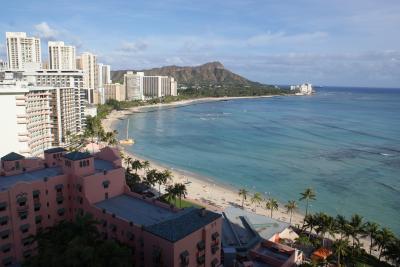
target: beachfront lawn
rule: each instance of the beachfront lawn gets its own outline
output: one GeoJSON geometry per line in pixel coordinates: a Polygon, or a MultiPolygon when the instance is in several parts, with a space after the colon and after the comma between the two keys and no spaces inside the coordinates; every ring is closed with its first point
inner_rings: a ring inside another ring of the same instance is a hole
{"type": "Polygon", "coordinates": [[[182,199],[181,202],[181,204],[179,199],[176,199],[176,206],[174,200],[171,200],[169,201],[162,196],[160,199],[162,202],[167,203],[171,205],[173,205],[177,207],[178,208],[187,208],[192,207],[201,208],[203,207],[186,199],[182,199]]]}

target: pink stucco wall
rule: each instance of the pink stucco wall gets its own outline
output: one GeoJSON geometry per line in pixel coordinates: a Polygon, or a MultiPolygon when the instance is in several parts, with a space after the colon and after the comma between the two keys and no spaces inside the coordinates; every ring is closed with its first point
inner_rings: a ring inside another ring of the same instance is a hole
{"type": "MultiPolygon", "coordinates": [[[[0,203],[7,203],[6,209],[0,212],[0,218],[7,216],[9,221],[4,225],[0,225],[0,233],[6,230],[11,234],[5,239],[0,238],[0,266],[3,266],[3,260],[9,257],[20,263],[30,250],[33,255],[35,244],[23,244],[22,240],[36,233],[39,228],[49,227],[62,220],[73,220],[78,213],[91,213],[99,223],[98,228],[104,237],[118,240],[130,246],[133,250],[132,261],[138,266],[153,266],[153,252],[155,248],[161,250],[162,260],[162,266],[181,266],[180,254],[187,249],[189,253],[189,266],[211,266],[211,261],[216,259],[220,260],[220,240],[212,240],[212,234],[217,231],[221,236],[221,218],[198,230],[178,241],[173,243],[145,231],[142,226],[128,221],[103,211],[92,204],[123,194],[127,194],[166,209],[170,209],[173,212],[180,212],[176,208],[172,210],[170,206],[160,202],[148,199],[143,199],[138,195],[130,191],[125,182],[124,170],[117,150],[105,148],[93,156],[97,158],[112,162],[114,169],[106,171],[96,171],[94,167],[94,157],[90,157],[88,166],[80,167],[79,161],[73,161],[47,153],[44,159],[28,160],[22,160],[21,164],[25,167],[25,171],[48,167],[60,166],[63,174],[57,176],[40,179],[29,183],[19,182],[7,190],[0,192],[0,203]],[[198,255],[197,242],[205,240],[205,265],[198,265],[196,261],[198,255]],[[211,248],[212,242],[219,247],[217,252],[212,255],[211,248]],[[4,253],[1,249],[5,244],[11,244],[10,250],[4,253]],[[26,197],[26,203],[21,206],[17,200],[22,197],[26,197]],[[27,210],[27,219],[20,219],[20,213],[27,210]],[[29,224],[28,230],[23,234],[20,226],[29,224]],[[37,216],[41,216],[41,222],[34,221],[37,216]],[[109,181],[108,188],[103,185],[105,180],[109,181]],[[40,209],[35,211],[35,207],[40,204],[40,209]],[[38,197],[33,195],[38,190],[38,197]],[[65,214],[58,214],[63,209],[65,214]]],[[[4,176],[19,173],[12,169],[16,162],[6,162],[5,169],[9,168],[8,171],[2,169],[4,176]]]]}

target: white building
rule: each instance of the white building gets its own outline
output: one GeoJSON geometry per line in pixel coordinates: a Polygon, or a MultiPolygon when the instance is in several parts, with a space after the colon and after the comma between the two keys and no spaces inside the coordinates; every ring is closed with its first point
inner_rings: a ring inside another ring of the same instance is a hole
{"type": "Polygon", "coordinates": [[[6,130],[0,132],[0,137],[3,141],[0,147],[0,154],[5,154],[9,151],[14,151],[25,156],[38,156],[42,154],[45,149],[50,148],[53,144],[53,137],[51,132],[52,126],[50,99],[50,90],[43,88],[39,88],[29,87],[26,82],[21,82],[13,80],[0,81],[0,104],[2,108],[7,111],[7,116],[2,116],[2,125],[6,130]]]}
{"type": "Polygon", "coordinates": [[[168,96],[177,96],[177,83],[173,77],[163,76],[145,76],[143,72],[139,72],[135,73],[128,71],[124,76],[124,84],[126,95],[126,100],[143,100],[147,99],[158,98],[168,96]]]}
{"type": "Polygon", "coordinates": [[[118,83],[114,83],[112,84],[105,84],[104,87],[104,92],[105,102],[109,100],[125,101],[126,99],[125,93],[124,86],[118,83]]]}
{"type": "Polygon", "coordinates": [[[290,86],[290,90],[294,90],[299,91],[295,94],[302,95],[310,95],[314,93],[314,91],[312,85],[308,83],[303,83],[305,84],[298,85],[294,85],[290,86]]]}
{"type": "Polygon", "coordinates": [[[7,62],[0,59],[0,71],[3,71],[8,69],[8,65],[7,62]]]}
{"type": "Polygon", "coordinates": [[[144,99],[143,90],[143,80],[144,74],[145,73],[141,72],[134,73],[130,71],[128,71],[124,76],[124,85],[126,93],[126,100],[142,100],[144,99]]]}
{"type": "Polygon", "coordinates": [[[54,69],[71,70],[76,69],[76,56],[75,47],[73,46],[65,45],[64,42],[60,41],[56,42],[50,41],[48,42],[49,60],[49,69],[54,69]]]}
{"type": "Polygon", "coordinates": [[[93,103],[94,101],[94,89],[98,88],[97,69],[97,57],[93,54],[86,52],[82,54],[81,55],[81,56],[77,58],[77,68],[84,71],[84,80],[85,88],[87,88],[88,92],[87,94],[89,103],[93,103]]]}
{"type": "Polygon", "coordinates": [[[16,70],[31,69],[39,69],[41,66],[41,47],[39,38],[31,37],[27,37],[25,32],[6,32],[7,52],[8,65],[10,69],[16,70]]]}
{"type": "Polygon", "coordinates": [[[103,84],[110,84],[112,83],[111,76],[111,69],[110,65],[103,65],[102,68],[102,80],[103,84]]]}

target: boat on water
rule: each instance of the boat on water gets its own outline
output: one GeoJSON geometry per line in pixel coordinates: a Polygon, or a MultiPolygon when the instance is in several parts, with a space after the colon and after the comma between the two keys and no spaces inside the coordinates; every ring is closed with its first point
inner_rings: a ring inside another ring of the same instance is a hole
{"type": "Polygon", "coordinates": [[[127,120],[126,135],[126,139],[123,139],[118,142],[122,145],[133,145],[134,143],[134,139],[130,138],[129,137],[129,119],[127,120]]]}

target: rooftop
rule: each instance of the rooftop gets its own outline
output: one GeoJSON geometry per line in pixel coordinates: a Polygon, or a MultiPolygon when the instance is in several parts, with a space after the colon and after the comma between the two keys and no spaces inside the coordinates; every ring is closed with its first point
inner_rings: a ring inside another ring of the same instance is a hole
{"type": "Polygon", "coordinates": [[[119,196],[104,200],[95,204],[98,208],[105,209],[109,213],[113,213],[117,216],[122,218],[128,221],[131,221],[136,224],[145,225],[145,226],[155,224],[164,221],[169,218],[176,214],[168,209],[162,208],[147,202],[141,199],[137,198],[125,194],[119,196]]]}
{"type": "Polygon", "coordinates": [[[93,156],[89,153],[85,152],[74,151],[64,155],[64,157],[70,160],[76,161],[77,160],[81,160],[92,157],[93,156]]]}
{"type": "Polygon", "coordinates": [[[142,225],[146,231],[163,238],[171,242],[174,242],[181,239],[204,226],[219,218],[222,215],[209,211],[205,211],[204,215],[201,215],[200,209],[194,208],[185,209],[178,212],[174,212],[168,209],[161,207],[138,198],[132,197],[128,195],[122,195],[105,200],[95,204],[98,208],[105,209],[109,213],[113,213],[117,216],[129,221],[142,225]]]}
{"type": "Polygon", "coordinates": [[[252,213],[242,209],[233,207],[229,207],[224,210],[223,215],[224,215],[222,240],[223,246],[227,247],[231,246],[236,248],[242,247],[246,249],[253,247],[260,241],[260,238],[268,240],[277,233],[280,233],[284,230],[289,227],[289,224],[284,222],[279,221],[272,218],[252,213]]]}
{"type": "Polygon", "coordinates": [[[197,208],[191,207],[193,208],[188,208],[182,211],[172,218],[163,222],[147,227],[145,227],[145,230],[153,234],[163,238],[171,242],[175,242],[218,219],[221,215],[217,213],[211,211],[205,210],[205,214],[203,216],[201,210],[197,208]]]}
{"type": "Polygon", "coordinates": [[[49,148],[51,149],[44,150],[44,153],[57,153],[66,151],[67,150],[61,147],[55,147],[53,148],[49,148]]]}
{"type": "Polygon", "coordinates": [[[2,161],[11,161],[24,159],[25,157],[17,153],[13,152],[10,153],[6,155],[1,158],[2,161]]]}
{"type": "Polygon", "coordinates": [[[100,159],[96,159],[95,157],[94,164],[95,164],[95,168],[97,171],[101,171],[110,170],[114,169],[113,163],[112,162],[100,159]]]}
{"type": "Polygon", "coordinates": [[[46,177],[51,177],[59,175],[63,174],[62,173],[62,171],[60,167],[54,167],[50,168],[46,168],[34,171],[29,172],[25,172],[20,174],[8,176],[0,177],[0,191],[6,190],[14,185],[19,182],[32,182],[38,180],[40,180],[46,177]]]}

